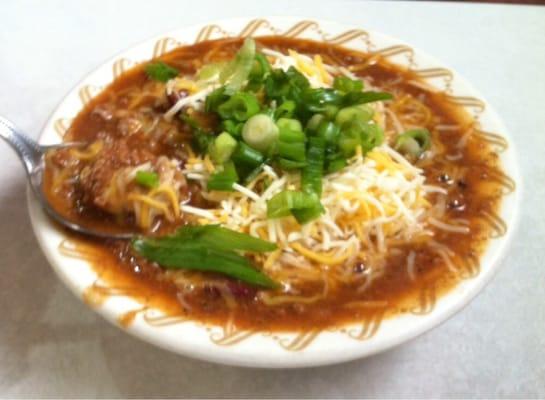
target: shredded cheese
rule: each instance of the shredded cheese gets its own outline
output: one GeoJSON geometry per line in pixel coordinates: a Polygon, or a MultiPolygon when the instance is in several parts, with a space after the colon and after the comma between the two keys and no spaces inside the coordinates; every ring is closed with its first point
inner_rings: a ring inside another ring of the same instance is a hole
{"type": "MultiPolygon", "coordinates": [[[[194,214],[205,219],[207,223],[220,223],[231,229],[275,242],[283,254],[297,254],[314,268],[341,266],[368,254],[383,255],[394,245],[429,235],[431,226],[453,229],[462,233],[467,227],[440,222],[438,214],[430,223],[430,218],[435,211],[426,197],[432,193],[443,193],[442,189],[425,183],[425,177],[422,170],[412,165],[393,149],[385,144],[363,156],[360,151],[343,170],[323,177],[322,203],[326,211],[321,217],[303,226],[299,225],[292,216],[274,220],[267,219],[266,201],[281,191],[300,188],[300,177],[296,174],[285,173],[279,177],[271,167],[246,186],[238,184],[233,185],[234,192],[222,193],[214,208],[205,210],[182,205],[182,211],[194,214]],[[272,176],[276,176],[268,186],[263,183],[272,176]]],[[[186,163],[185,176],[200,183],[205,197],[212,199],[206,193],[206,182],[210,173],[197,168],[201,162],[186,163]]],[[[264,262],[264,269],[276,270],[274,261],[264,262]]]]}
{"type": "Polygon", "coordinates": [[[184,106],[191,106],[195,108],[200,108],[202,102],[206,97],[210,93],[218,87],[220,86],[216,84],[213,84],[192,95],[187,97],[184,97],[179,100],[163,115],[166,120],[171,120],[174,115],[181,110],[184,106]]]}
{"type": "Polygon", "coordinates": [[[318,54],[313,58],[299,53],[293,50],[288,50],[288,55],[269,49],[263,49],[262,52],[274,59],[273,68],[278,68],[287,71],[290,67],[294,67],[306,77],[312,87],[330,87],[333,81],[331,73],[340,73],[337,68],[323,63],[322,59],[318,54]]]}

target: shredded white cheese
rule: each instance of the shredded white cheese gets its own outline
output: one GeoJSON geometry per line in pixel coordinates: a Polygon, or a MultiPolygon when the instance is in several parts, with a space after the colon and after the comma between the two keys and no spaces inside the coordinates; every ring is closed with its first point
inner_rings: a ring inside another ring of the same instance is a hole
{"type": "MultiPolygon", "coordinates": [[[[352,260],[363,256],[370,251],[387,252],[391,241],[409,241],[417,235],[432,235],[431,226],[463,233],[468,227],[453,226],[440,221],[436,218],[429,221],[433,208],[426,198],[432,193],[443,193],[442,189],[425,183],[425,177],[422,170],[411,165],[396,151],[385,144],[365,155],[355,156],[344,170],[323,177],[323,191],[321,200],[326,212],[321,217],[303,226],[299,225],[292,216],[274,220],[267,219],[266,202],[277,193],[290,188],[300,189],[300,177],[296,174],[285,173],[263,188],[263,179],[278,175],[270,166],[248,186],[234,185],[235,192],[221,194],[222,198],[213,210],[203,210],[182,205],[182,210],[207,219],[207,223],[221,223],[226,227],[274,242],[285,252],[300,254],[306,259],[325,265],[352,260]],[[254,187],[262,187],[260,192],[254,187]]],[[[206,173],[192,173],[198,162],[191,162],[186,165],[185,176],[189,179],[195,177],[205,191],[207,178],[206,173]]]]}
{"type": "Polygon", "coordinates": [[[180,99],[164,114],[164,118],[168,120],[172,119],[172,117],[184,107],[189,105],[195,108],[199,108],[206,96],[218,87],[220,86],[216,84],[213,84],[192,95],[180,99]]]}

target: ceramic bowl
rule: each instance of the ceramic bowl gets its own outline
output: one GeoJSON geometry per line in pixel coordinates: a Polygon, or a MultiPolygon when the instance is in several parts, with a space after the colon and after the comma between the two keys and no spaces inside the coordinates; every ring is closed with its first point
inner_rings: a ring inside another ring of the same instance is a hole
{"type": "MultiPolygon", "coordinates": [[[[292,37],[319,40],[370,53],[378,54],[392,62],[411,69],[433,90],[442,91],[449,100],[466,108],[478,121],[483,138],[495,144],[505,172],[505,194],[497,220],[497,228],[480,260],[480,267],[472,278],[463,280],[446,295],[436,298],[433,288],[425,288],[420,295],[420,304],[409,312],[398,317],[383,320],[379,314],[355,325],[332,330],[297,333],[276,333],[243,331],[203,325],[195,322],[170,318],[127,295],[128,291],[118,290],[103,303],[94,307],[102,316],[127,332],[163,348],[188,356],[220,363],[254,367],[285,368],[324,365],[365,357],[405,342],[440,324],[468,304],[491,279],[499,267],[514,228],[520,189],[515,191],[513,182],[519,182],[514,150],[505,128],[492,108],[460,75],[425,53],[397,39],[356,26],[349,26],[332,22],[283,17],[223,20],[204,25],[186,27],[152,38],[113,57],[83,79],[62,101],[46,124],[40,138],[41,143],[55,143],[60,141],[71,120],[92,97],[124,71],[137,63],[160,55],[178,46],[215,38],[242,36],[282,35],[292,37]],[[127,326],[119,324],[120,317],[134,310],[134,321],[127,326]]],[[[28,201],[32,224],[40,245],[53,268],[62,280],[78,298],[83,298],[89,287],[105,284],[85,260],[71,257],[66,251],[70,239],[50,221],[29,192],[28,201]]]]}

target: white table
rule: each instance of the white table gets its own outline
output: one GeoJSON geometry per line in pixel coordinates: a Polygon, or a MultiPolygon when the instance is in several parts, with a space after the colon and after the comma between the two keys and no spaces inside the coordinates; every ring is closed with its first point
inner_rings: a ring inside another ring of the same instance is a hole
{"type": "Polygon", "coordinates": [[[113,54],[145,38],[182,25],[219,18],[252,15],[296,15],[337,20],[394,35],[438,57],[470,80],[502,115],[516,142],[525,183],[522,217],[517,239],[498,276],[474,302],[444,325],[407,344],[368,359],[331,367],[290,371],[250,370],[209,364],[174,355],[126,335],[85,307],[56,278],[37,246],[27,217],[24,174],[13,153],[4,145],[0,145],[0,251],[3,274],[0,283],[0,397],[44,396],[55,397],[201,397],[328,397],[545,396],[545,30],[545,7],[479,5],[448,3],[369,2],[229,1],[214,3],[207,1],[101,1],[5,1],[0,2],[0,88],[0,112],[35,136],[63,95],[88,71],[113,54]]]}

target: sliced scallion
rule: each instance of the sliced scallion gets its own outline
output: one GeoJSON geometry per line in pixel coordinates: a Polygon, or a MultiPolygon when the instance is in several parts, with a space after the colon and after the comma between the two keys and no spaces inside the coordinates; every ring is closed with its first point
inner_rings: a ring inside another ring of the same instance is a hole
{"type": "Polygon", "coordinates": [[[233,184],[237,182],[239,178],[233,162],[228,162],[224,164],[224,165],[222,170],[217,172],[210,176],[207,182],[207,190],[228,191],[233,191],[233,184]]]}
{"type": "Polygon", "coordinates": [[[166,82],[171,79],[176,77],[180,71],[172,67],[161,61],[153,62],[146,65],[144,69],[146,74],[152,79],[157,81],[166,82]]]}
{"type": "Polygon", "coordinates": [[[237,148],[232,156],[232,160],[238,164],[242,164],[247,166],[254,167],[260,164],[264,161],[264,156],[258,151],[252,148],[243,142],[239,142],[237,148]]]}
{"type": "Polygon", "coordinates": [[[292,117],[294,113],[296,108],[296,104],[295,102],[291,100],[286,100],[288,101],[284,101],[281,105],[277,107],[274,113],[274,115],[275,119],[284,118],[290,118],[292,117]]]}
{"type": "Polygon", "coordinates": [[[223,131],[227,132],[232,136],[236,138],[240,138],[241,136],[244,123],[231,120],[227,119],[229,120],[223,120],[221,124],[221,127],[223,131]]]}
{"type": "Polygon", "coordinates": [[[223,119],[234,119],[240,122],[246,121],[251,117],[259,112],[260,106],[258,101],[253,93],[237,92],[227,101],[217,107],[217,111],[223,119]]]}
{"type": "Polygon", "coordinates": [[[278,139],[279,135],[279,130],[271,117],[265,114],[257,114],[248,119],[244,125],[242,131],[242,138],[248,145],[264,154],[278,139]]]}
{"type": "Polygon", "coordinates": [[[226,66],[224,70],[220,74],[220,80],[227,82],[226,89],[227,94],[232,94],[240,90],[242,86],[249,76],[252,69],[255,57],[255,51],[256,47],[254,39],[246,38],[242,46],[237,53],[234,60],[226,66]]]}
{"type": "Polygon", "coordinates": [[[395,149],[406,155],[414,157],[419,157],[424,151],[428,150],[431,144],[430,134],[427,129],[412,129],[402,134],[397,137],[395,145],[395,149]]]}
{"type": "Polygon", "coordinates": [[[278,159],[278,163],[281,169],[288,170],[293,170],[302,168],[306,166],[306,161],[295,161],[283,158],[278,159]]]}
{"type": "Polygon", "coordinates": [[[235,250],[257,252],[266,252],[275,250],[278,247],[274,244],[252,236],[234,231],[217,225],[205,225],[203,226],[185,226],[178,229],[173,236],[176,240],[183,241],[193,241],[198,240],[209,245],[226,250],[235,250]]]}
{"type": "Polygon", "coordinates": [[[338,76],[334,78],[333,87],[338,90],[346,93],[355,92],[361,92],[364,86],[363,81],[359,79],[354,80],[344,76],[338,76]]]}
{"type": "Polygon", "coordinates": [[[293,142],[289,143],[289,142],[280,141],[278,144],[278,154],[283,158],[289,159],[295,161],[305,161],[306,158],[305,153],[305,142],[293,142]]]}
{"type": "Polygon", "coordinates": [[[340,131],[339,127],[334,123],[330,121],[324,120],[319,125],[316,131],[316,136],[322,138],[327,144],[331,145],[337,142],[340,131]]]}
{"type": "Polygon", "coordinates": [[[277,125],[279,130],[281,131],[288,130],[293,131],[302,132],[302,126],[300,121],[296,119],[290,118],[281,118],[277,120],[276,125],[277,125]]]}
{"type": "Polygon", "coordinates": [[[135,178],[136,183],[144,187],[149,188],[154,188],[158,186],[159,184],[159,177],[157,173],[150,171],[137,171],[135,178]]]}
{"type": "Polygon", "coordinates": [[[213,78],[217,75],[225,68],[226,64],[225,62],[218,62],[216,63],[212,63],[204,65],[198,72],[197,75],[198,79],[204,81],[209,80],[213,78]]]}
{"type": "Polygon", "coordinates": [[[267,201],[267,217],[273,219],[287,216],[291,214],[293,210],[313,209],[319,202],[318,196],[314,193],[310,193],[295,191],[290,191],[286,190],[274,195],[271,199],[267,201]]]}
{"type": "Polygon", "coordinates": [[[368,122],[373,116],[373,110],[369,106],[363,105],[356,106],[346,107],[340,110],[335,119],[336,124],[341,127],[355,120],[362,122],[368,122]]]}
{"type": "Polygon", "coordinates": [[[241,255],[235,251],[267,252],[276,249],[275,245],[247,235],[213,225],[211,226],[185,226],[172,235],[156,238],[140,238],[133,240],[132,246],[137,253],[146,258],[159,264],[163,267],[169,269],[184,269],[219,273],[239,280],[249,284],[266,288],[274,288],[279,285],[263,273],[253,267],[248,258],[241,255]]]}
{"type": "Polygon", "coordinates": [[[322,180],[324,164],[326,141],[320,137],[310,137],[309,142],[306,160],[307,165],[303,168],[301,178],[301,184],[303,191],[316,193],[319,197],[322,192],[322,180]]]}
{"type": "Polygon", "coordinates": [[[237,146],[237,142],[228,132],[224,132],[217,136],[212,144],[209,149],[209,154],[213,162],[217,164],[222,164],[229,160],[231,156],[235,150],[237,146]]]}
{"type": "Polygon", "coordinates": [[[327,171],[328,173],[332,173],[340,171],[342,169],[347,166],[347,162],[346,159],[342,158],[337,158],[330,161],[329,162],[327,167],[327,171]]]}
{"type": "Polygon", "coordinates": [[[312,132],[316,131],[319,125],[325,117],[321,114],[315,114],[307,121],[306,128],[308,131],[312,132]]]}

